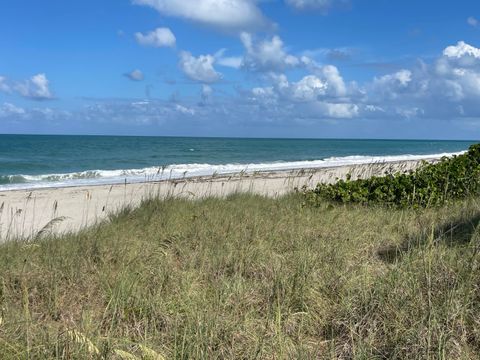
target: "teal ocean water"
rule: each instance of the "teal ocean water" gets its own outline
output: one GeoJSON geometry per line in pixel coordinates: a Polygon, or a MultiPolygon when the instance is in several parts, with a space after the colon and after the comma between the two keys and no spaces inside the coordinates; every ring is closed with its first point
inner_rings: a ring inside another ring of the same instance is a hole
{"type": "Polygon", "coordinates": [[[350,164],[434,157],[465,151],[473,142],[463,141],[342,140],[320,139],[261,139],[215,138],[141,137],[89,136],[52,136],[0,135],[0,190],[116,183],[133,182],[171,178],[252,171],[284,170],[311,167],[324,167],[350,164]]]}

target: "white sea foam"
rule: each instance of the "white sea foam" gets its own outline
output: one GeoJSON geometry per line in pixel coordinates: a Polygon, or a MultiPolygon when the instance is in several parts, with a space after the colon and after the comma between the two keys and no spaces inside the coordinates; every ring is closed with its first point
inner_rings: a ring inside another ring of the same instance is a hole
{"type": "Polygon", "coordinates": [[[430,160],[462,154],[465,152],[447,153],[425,155],[366,156],[360,156],[332,157],[322,160],[262,163],[242,164],[223,164],[218,165],[208,164],[175,164],[164,167],[149,167],[141,169],[113,170],[91,170],[79,172],[60,174],[30,175],[14,175],[8,176],[11,180],[9,184],[0,185],[0,190],[26,189],[106,184],[129,183],[147,181],[155,181],[188,177],[233,174],[242,172],[283,171],[313,168],[321,168],[360,164],[365,164],[411,160],[430,160]]]}

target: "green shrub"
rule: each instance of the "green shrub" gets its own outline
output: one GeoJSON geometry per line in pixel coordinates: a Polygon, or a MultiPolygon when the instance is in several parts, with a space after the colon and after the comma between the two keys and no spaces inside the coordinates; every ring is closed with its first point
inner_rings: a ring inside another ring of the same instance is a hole
{"type": "Polygon", "coordinates": [[[317,204],[321,200],[326,200],[344,203],[358,203],[365,204],[378,203],[391,206],[406,207],[425,207],[442,205],[452,200],[462,198],[479,193],[480,187],[480,143],[471,146],[467,152],[461,155],[443,158],[438,162],[433,164],[425,163],[417,170],[406,173],[395,173],[380,177],[375,176],[368,179],[352,180],[350,176],[333,184],[318,184],[314,190],[305,190],[304,192],[307,202],[311,204],[317,204]]]}

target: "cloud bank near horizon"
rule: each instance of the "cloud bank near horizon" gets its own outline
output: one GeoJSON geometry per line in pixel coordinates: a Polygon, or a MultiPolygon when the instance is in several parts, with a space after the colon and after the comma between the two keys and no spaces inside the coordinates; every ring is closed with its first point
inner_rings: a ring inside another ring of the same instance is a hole
{"type": "MultiPolygon", "coordinates": [[[[181,76],[164,82],[181,89],[173,91],[170,96],[151,96],[155,76],[147,76],[144,67],[132,60],[132,68],[119,74],[145,88],[145,97],[95,98],[82,101],[79,107],[62,108],[62,93],[50,90],[53,81],[41,70],[29,78],[17,80],[12,79],[6,74],[0,74],[0,121],[11,128],[20,123],[53,124],[70,123],[122,125],[129,128],[183,126],[196,126],[200,124],[216,124],[220,128],[249,126],[255,128],[282,126],[286,128],[297,126],[309,127],[321,124],[328,126],[357,126],[348,124],[360,123],[401,122],[410,124],[429,123],[436,121],[457,122],[463,126],[480,129],[480,64],[480,48],[463,40],[444,45],[435,56],[419,57],[412,63],[359,80],[355,79],[344,67],[353,66],[356,48],[347,47],[323,48],[320,41],[316,47],[301,48],[284,40],[274,23],[264,14],[262,1],[248,0],[132,0],[133,4],[153,9],[165,19],[176,19],[202,27],[229,40],[231,46],[200,51],[201,44],[193,50],[184,46],[185,34],[179,35],[171,25],[129,33],[137,49],[145,48],[158,58],[173,57],[177,61],[172,65],[181,76]],[[49,104],[42,107],[39,102],[48,100],[49,104]],[[29,101],[35,101],[35,105],[29,105],[29,101]]],[[[322,17],[333,9],[352,4],[342,0],[284,0],[283,5],[294,14],[317,9],[322,17]]],[[[479,24],[472,15],[465,26],[476,28],[479,24]]]]}

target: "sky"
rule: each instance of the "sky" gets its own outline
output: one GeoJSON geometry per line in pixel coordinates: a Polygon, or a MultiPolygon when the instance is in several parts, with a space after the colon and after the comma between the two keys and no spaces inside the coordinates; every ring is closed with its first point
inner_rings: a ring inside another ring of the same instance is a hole
{"type": "Polygon", "coordinates": [[[0,133],[186,136],[331,138],[480,139],[480,2],[471,0],[103,0],[16,0],[0,2],[0,133]]]}

